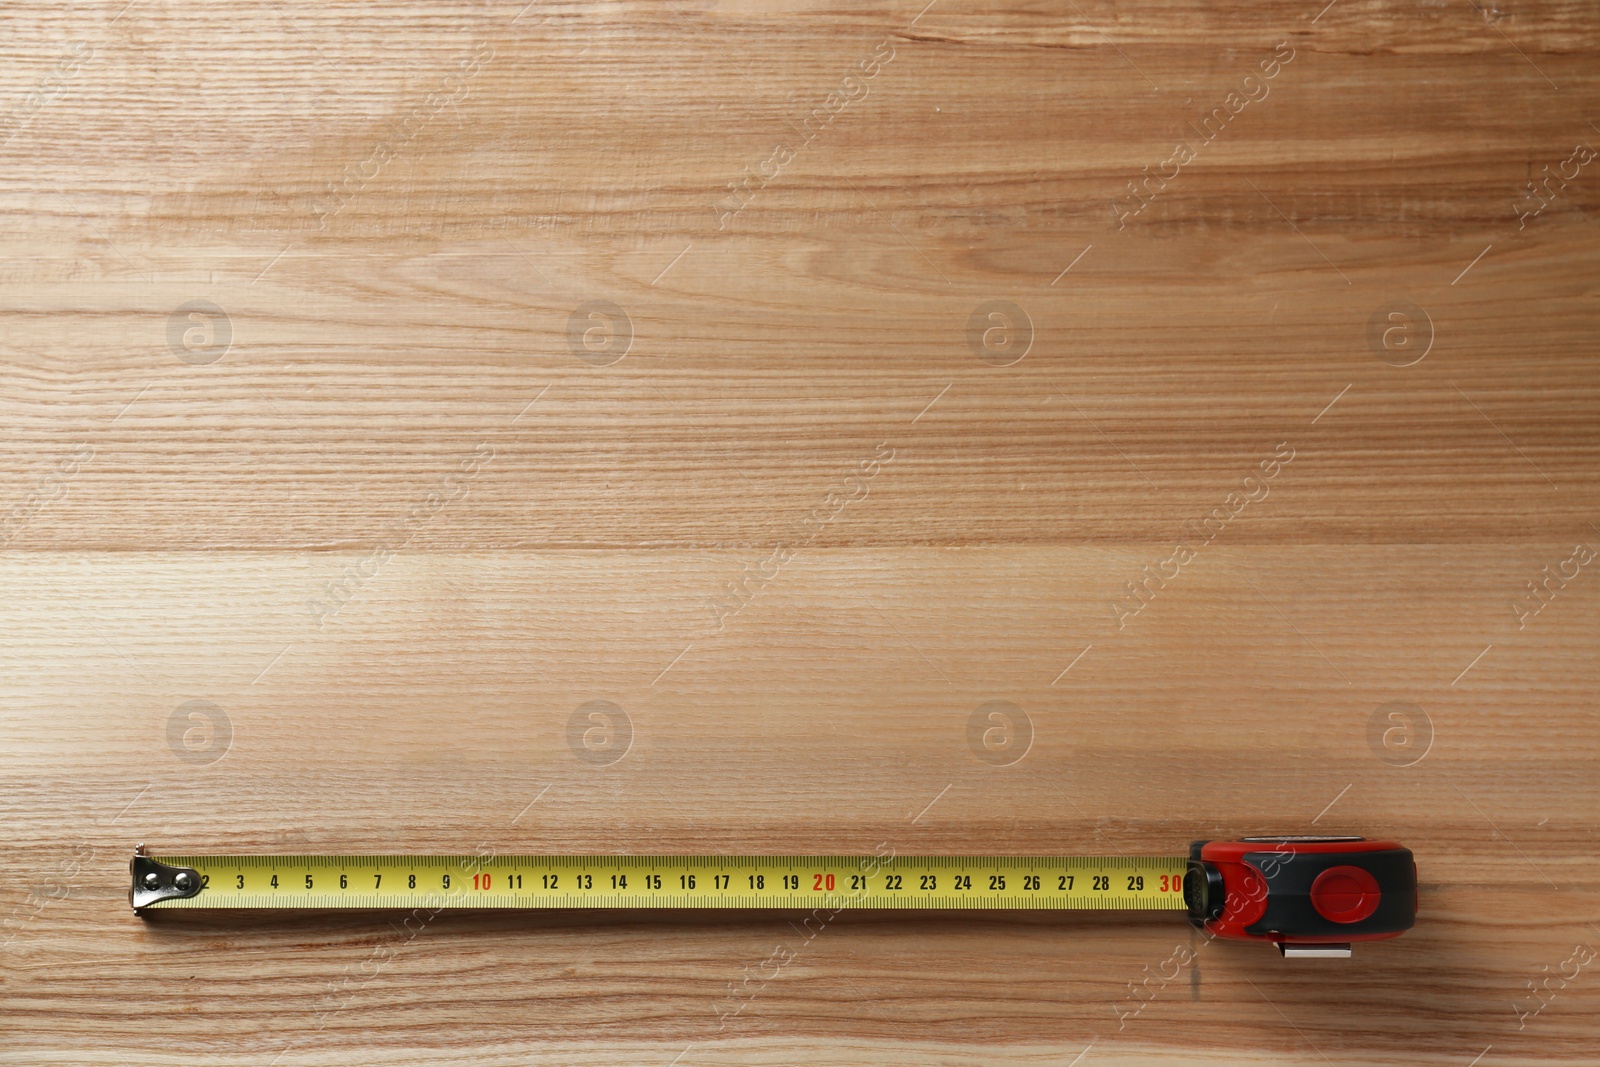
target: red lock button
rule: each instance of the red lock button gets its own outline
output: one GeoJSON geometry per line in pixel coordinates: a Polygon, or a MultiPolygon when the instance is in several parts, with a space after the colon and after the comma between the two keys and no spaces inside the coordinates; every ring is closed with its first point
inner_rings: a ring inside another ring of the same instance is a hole
{"type": "Polygon", "coordinates": [[[1382,896],[1377,879],[1365,869],[1353,866],[1336,866],[1323,871],[1314,881],[1310,890],[1310,902],[1317,912],[1328,920],[1339,923],[1355,923],[1370,917],[1381,902],[1382,896]]]}

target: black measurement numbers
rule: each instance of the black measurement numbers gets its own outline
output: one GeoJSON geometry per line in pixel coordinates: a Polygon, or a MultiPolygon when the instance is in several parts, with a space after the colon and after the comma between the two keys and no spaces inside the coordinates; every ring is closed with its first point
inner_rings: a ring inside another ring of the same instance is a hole
{"type": "MultiPolygon", "coordinates": [[[[593,890],[593,874],[567,874],[547,873],[539,875],[539,888],[552,891],[593,890]]],[[[482,871],[472,876],[472,889],[480,891],[498,889],[518,891],[524,889],[524,875],[517,873],[497,875],[482,871]]],[[[837,882],[835,874],[812,871],[808,888],[815,892],[834,892],[837,882]]],[[[914,874],[916,891],[939,892],[941,875],[933,873],[914,874]]],[[[973,891],[973,874],[960,873],[948,876],[946,888],[961,892],[973,891]]],[[[1008,875],[996,873],[984,875],[988,892],[1008,891],[1008,875]]],[[[884,874],[883,889],[890,892],[905,892],[905,874],[884,874]]],[[[799,892],[804,884],[802,874],[780,874],[782,891],[799,892]]],[[[1042,877],[1037,874],[1020,875],[1020,890],[1031,893],[1042,891],[1042,877]]],[[[1112,875],[1092,875],[1090,888],[1094,893],[1112,892],[1112,875]]],[[[686,873],[677,875],[678,891],[692,891],[700,888],[699,875],[686,873]]],[[[665,883],[662,874],[653,872],[642,875],[644,890],[662,891],[665,883]]],[[[848,889],[858,892],[871,890],[868,875],[852,874],[848,876],[848,889]]],[[[1132,894],[1145,891],[1144,875],[1126,875],[1126,891],[1132,894]]],[[[710,889],[727,891],[731,886],[731,875],[720,873],[711,875],[710,889]]],[[[1161,876],[1162,892],[1181,892],[1181,875],[1161,876]]],[[[754,891],[766,891],[765,874],[746,874],[747,887],[754,891]]],[[[1056,892],[1074,891],[1075,875],[1057,875],[1056,892]]],[[[629,890],[627,874],[609,875],[611,890],[629,890]]],[[[349,890],[353,876],[344,871],[337,875],[338,889],[349,890]]],[[[419,877],[415,872],[406,874],[406,888],[416,891],[419,877]]],[[[313,890],[318,882],[310,872],[303,875],[305,889],[313,890]]],[[[451,874],[439,874],[439,888],[451,889],[451,874]]],[[[268,884],[274,890],[281,888],[280,875],[273,871],[268,884]]],[[[372,873],[374,891],[382,889],[382,873],[372,873]]],[[[243,890],[247,886],[244,874],[235,874],[236,889],[243,890]]]]}

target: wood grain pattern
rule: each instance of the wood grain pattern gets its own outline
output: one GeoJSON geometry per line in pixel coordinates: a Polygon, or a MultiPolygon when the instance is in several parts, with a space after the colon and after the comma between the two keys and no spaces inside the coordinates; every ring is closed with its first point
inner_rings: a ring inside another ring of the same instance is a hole
{"type": "Polygon", "coordinates": [[[1591,4],[870,3],[91,2],[0,11],[0,582],[8,607],[0,633],[0,1064],[1070,1064],[1591,1064],[1600,1041],[1600,785],[1596,785],[1600,388],[1595,359],[1600,167],[1577,151],[1600,142],[1600,23],[1591,4]],[[1418,929],[1348,960],[1289,964],[1253,947],[1210,945],[1171,978],[1174,947],[1197,945],[1171,917],[844,915],[810,938],[794,916],[172,916],[141,923],[126,910],[126,856],[140,839],[166,851],[667,851],[1178,852],[1193,837],[1318,829],[1393,835],[1416,849],[1424,888],[1418,929]],[[572,742],[573,710],[599,698],[624,710],[630,744],[614,763],[572,742]],[[1020,707],[1019,747],[996,761],[968,747],[968,720],[992,699],[1020,707]],[[1010,350],[974,344],[969,320],[988,302],[1007,301],[1010,350]]]}

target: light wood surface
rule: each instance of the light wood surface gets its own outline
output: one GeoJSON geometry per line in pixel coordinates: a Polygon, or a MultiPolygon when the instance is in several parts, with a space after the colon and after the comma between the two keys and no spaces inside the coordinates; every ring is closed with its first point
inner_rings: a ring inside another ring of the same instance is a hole
{"type": "Polygon", "coordinates": [[[0,11],[0,591],[0,1064],[1024,1064],[1592,1064],[1600,1044],[1600,715],[1600,549],[1599,160],[1600,21],[1590,3],[1186,3],[344,3],[28,2],[0,11]],[[1213,944],[1168,981],[1174,949],[1198,944],[1176,917],[844,916],[808,940],[788,916],[441,916],[416,933],[392,915],[134,919],[125,904],[130,851],[358,851],[1179,852],[1196,837],[1311,830],[1394,836],[1416,850],[1423,884],[1418,928],[1345,961],[1287,962],[1259,947],[1213,944]],[[968,746],[974,709],[1000,699],[1022,709],[1012,750],[968,746]],[[573,713],[595,699],[622,709],[607,747],[585,748],[573,713]]]}

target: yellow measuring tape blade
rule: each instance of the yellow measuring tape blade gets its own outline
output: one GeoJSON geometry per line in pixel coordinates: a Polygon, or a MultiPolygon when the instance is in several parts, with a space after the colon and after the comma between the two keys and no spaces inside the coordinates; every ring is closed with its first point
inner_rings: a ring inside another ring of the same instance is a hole
{"type": "Polygon", "coordinates": [[[1108,909],[1184,910],[1185,857],[714,856],[173,856],[152,857],[161,863],[191,868],[200,875],[202,888],[196,896],[157,902],[150,908],[396,908],[659,908],[1108,909]]]}

